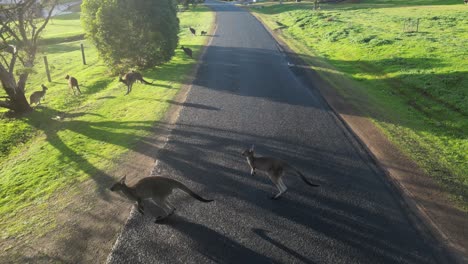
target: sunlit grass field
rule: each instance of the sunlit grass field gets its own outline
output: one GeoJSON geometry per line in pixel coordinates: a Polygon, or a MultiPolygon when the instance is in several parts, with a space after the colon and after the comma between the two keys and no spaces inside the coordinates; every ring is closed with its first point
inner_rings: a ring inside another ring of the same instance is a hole
{"type": "Polygon", "coordinates": [[[288,3],[281,5],[271,2],[259,3],[250,9],[276,32],[322,76],[335,86],[343,96],[360,109],[362,114],[371,118],[398,146],[444,186],[461,208],[468,210],[468,55],[466,44],[468,37],[468,6],[464,6],[462,1],[421,0],[417,1],[364,0],[333,4],[321,4],[320,11],[314,11],[311,3],[288,3]]]}
{"type": "MultiPolygon", "coordinates": [[[[33,74],[29,78],[26,88],[27,99],[33,91],[41,90],[40,85],[44,84],[49,88],[41,106],[35,107],[35,111],[21,118],[8,118],[0,111],[0,226],[2,240],[10,238],[31,237],[55,228],[54,210],[49,206],[50,198],[65,197],[66,202],[79,202],[79,197],[67,197],[84,181],[93,180],[97,192],[114,179],[106,173],[117,166],[118,158],[134,148],[137,142],[145,139],[151,133],[151,129],[164,115],[170,104],[170,99],[174,98],[190,71],[197,62],[187,57],[181,49],[177,49],[175,57],[168,63],[143,72],[144,78],[151,82],[155,81],[153,85],[135,84],[131,93],[125,97],[126,87],[118,81],[118,77],[111,74],[108,67],[100,61],[96,50],[89,41],[82,39],[83,32],[79,18],[79,12],[53,18],[44,33],[33,74]],[[82,95],[74,96],[68,87],[64,78],[68,73],[78,79],[82,95]],[[53,82],[47,82],[42,56],[47,56],[53,82]],[[84,44],[87,64],[82,64],[80,43],[84,44]]],[[[207,39],[201,36],[193,37],[188,30],[189,24],[201,30],[209,30],[214,21],[214,15],[204,6],[199,7],[179,13],[181,27],[179,44],[193,49],[195,59],[199,55],[203,46],[207,39]]],[[[9,247],[2,243],[1,248],[9,247]]]]}

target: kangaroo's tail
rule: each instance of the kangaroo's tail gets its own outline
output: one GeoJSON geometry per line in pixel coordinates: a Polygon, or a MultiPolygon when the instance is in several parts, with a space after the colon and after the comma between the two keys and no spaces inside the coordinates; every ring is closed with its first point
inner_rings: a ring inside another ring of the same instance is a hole
{"type": "Polygon", "coordinates": [[[320,185],[312,183],[303,175],[300,171],[288,164],[288,167],[298,174],[304,182],[310,186],[315,187],[319,187],[320,185]]]}
{"type": "Polygon", "coordinates": [[[154,82],[151,82],[151,83],[147,81],[142,78],[141,77],[141,81],[146,84],[151,84],[154,82]]]}
{"type": "Polygon", "coordinates": [[[174,182],[178,188],[182,190],[194,198],[202,202],[204,202],[206,203],[214,201],[215,200],[207,199],[206,199],[200,196],[194,192],[186,186],[180,182],[174,180],[174,182]]]}

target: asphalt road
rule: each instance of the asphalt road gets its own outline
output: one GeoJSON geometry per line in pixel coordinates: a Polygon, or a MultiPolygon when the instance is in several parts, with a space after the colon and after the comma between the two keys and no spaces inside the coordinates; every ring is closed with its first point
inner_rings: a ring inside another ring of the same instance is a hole
{"type": "Polygon", "coordinates": [[[296,73],[288,67],[287,60],[278,49],[276,43],[259,22],[247,12],[235,6],[209,3],[217,13],[217,27],[212,43],[207,49],[195,80],[166,147],[161,152],[154,174],[171,177],[182,181],[205,198],[214,198],[215,202],[201,203],[180,192],[174,193],[172,202],[178,208],[176,214],[161,224],[154,224],[151,215],[142,216],[133,209],[129,219],[108,258],[109,263],[436,263],[438,259],[431,243],[417,231],[390,185],[349,131],[344,127],[310,84],[304,83],[296,73]],[[285,182],[290,190],[279,200],[268,199],[276,190],[265,175],[250,176],[248,166],[240,153],[254,143],[258,155],[274,156],[288,161],[303,172],[313,182],[321,184],[320,188],[312,188],[306,185],[294,174],[286,174],[285,182]]]}

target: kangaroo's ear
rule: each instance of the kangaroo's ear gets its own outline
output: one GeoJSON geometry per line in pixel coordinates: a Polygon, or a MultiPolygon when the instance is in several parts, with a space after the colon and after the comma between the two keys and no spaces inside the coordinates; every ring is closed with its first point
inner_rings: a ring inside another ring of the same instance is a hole
{"type": "Polygon", "coordinates": [[[252,145],[250,149],[251,152],[255,151],[254,150],[254,145],[252,145]]]}
{"type": "Polygon", "coordinates": [[[126,176],[123,176],[120,180],[119,182],[122,184],[125,184],[126,176]]]}

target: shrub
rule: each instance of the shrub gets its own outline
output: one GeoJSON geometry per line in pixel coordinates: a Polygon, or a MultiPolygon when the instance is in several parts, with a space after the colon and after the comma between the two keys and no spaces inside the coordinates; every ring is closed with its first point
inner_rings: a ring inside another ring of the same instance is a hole
{"type": "Polygon", "coordinates": [[[167,61],[174,55],[174,51],[178,44],[179,21],[177,17],[175,2],[171,0],[84,0],[82,6],[82,13],[81,20],[86,33],[87,37],[91,39],[103,59],[108,65],[118,69],[124,69],[133,67],[144,68],[149,68],[167,61]]]}

